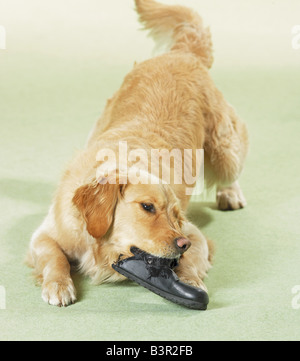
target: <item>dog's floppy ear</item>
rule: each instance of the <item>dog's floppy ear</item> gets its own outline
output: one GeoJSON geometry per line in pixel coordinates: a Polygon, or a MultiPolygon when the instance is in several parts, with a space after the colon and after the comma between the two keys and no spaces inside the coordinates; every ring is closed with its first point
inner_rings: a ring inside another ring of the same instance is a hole
{"type": "Polygon", "coordinates": [[[77,189],[73,198],[73,203],[81,213],[85,220],[87,225],[87,232],[95,238],[100,238],[106,234],[113,221],[114,212],[118,199],[120,191],[120,185],[116,184],[112,184],[94,181],[90,184],[84,185],[77,189]]]}

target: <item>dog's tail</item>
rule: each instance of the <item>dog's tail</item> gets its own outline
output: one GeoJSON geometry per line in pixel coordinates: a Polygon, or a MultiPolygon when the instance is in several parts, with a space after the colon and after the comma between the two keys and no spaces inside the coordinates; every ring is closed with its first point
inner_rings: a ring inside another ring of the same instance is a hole
{"type": "Polygon", "coordinates": [[[152,0],[135,0],[136,5],[136,9],[140,17],[140,21],[144,24],[145,28],[151,30],[150,35],[157,41],[170,41],[170,50],[180,50],[192,53],[201,58],[203,64],[209,68],[212,66],[213,58],[211,35],[209,28],[204,28],[201,17],[195,11],[183,6],[171,6],[162,4],[152,0]]]}

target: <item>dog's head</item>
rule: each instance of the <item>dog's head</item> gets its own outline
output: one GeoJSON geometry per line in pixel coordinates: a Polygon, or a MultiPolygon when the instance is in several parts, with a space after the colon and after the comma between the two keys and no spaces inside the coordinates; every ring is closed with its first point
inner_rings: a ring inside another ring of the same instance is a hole
{"type": "Polygon", "coordinates": [[[167,258],[174,258],[178,257],[186,251],[190,246],[190,242],[183,234],[181,229],[185,220],[184,216],[181,210],[179,202],[170,186],[165,184],[121,184],[120,179],[114,184],[109,183],[106,178],[83,186],[77,189],[73,198],[73,202],[81,213],[86,223],[87,231],[95,238],[99,239],[103,238],[110,242],[122,253],[128,253],[131,247],[134,246],[156,256],[167,258]]]}

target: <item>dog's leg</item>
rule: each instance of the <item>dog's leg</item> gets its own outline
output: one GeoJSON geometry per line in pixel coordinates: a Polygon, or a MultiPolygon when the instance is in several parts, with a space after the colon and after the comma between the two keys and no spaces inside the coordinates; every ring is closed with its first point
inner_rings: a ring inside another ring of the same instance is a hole
{"type": "Polygon", "coordinates": [[[42,297],[44,301],[56,306],[67,306],[76,301],[76,293],[74,285],[70,275],[70,265],[64,253],[57,243],[45,233],[43,232],[33,236],[30,251],[32,265],[35,269],[36,276],[42,280],[42,297]]]}
{"type": "Polygon", "coordinates": [[[179,262],[179,266],[175,270],[176,273],[181,280],[186,283],[194,286],[199,287],[206,291],[207,289],[203,282],[203,278],[204,279],[208,271],[211,267],[212,258],[213,254],[213,246],[212,242],[207,240],[197,227],[191,223],[187,222],[182,228],[184,234],[191,242],[191,246],[188,251],[184,253],[179,262]]]}
{"type": "Polygon", "coordinates": [[[248,149],[248,133],[245,124],[241,122],[234,110],[224,99],[221,93],[216,90],[215,95],[216,98],[211,100],[210,108],[206,115],[207,131],[205,145],[205,168],[206,180],[209,186],[217,184],[217,202],[219,210],[235,210],[246,206],[246,201],[238,182],[239,177],[243,168],[248,149]],[[218,106],[214,103],[217,102],[218,106]]]}

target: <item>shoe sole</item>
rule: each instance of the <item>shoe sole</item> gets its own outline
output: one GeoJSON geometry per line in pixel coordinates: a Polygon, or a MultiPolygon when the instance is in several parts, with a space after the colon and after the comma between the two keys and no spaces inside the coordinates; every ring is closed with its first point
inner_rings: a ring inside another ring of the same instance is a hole
{"type": "Polygon", "coordinates": [[[154,293],[170,301],[179,305],[184,306],[191,309],[204,311],[207,310],[207,304],[199,303],[199,302],[183,298],[176,296],[168,292],[162,290],[144,281],[116,265],[112,265],[113,268],[118,272],[127,278],[135,282],[154,293]]]}

